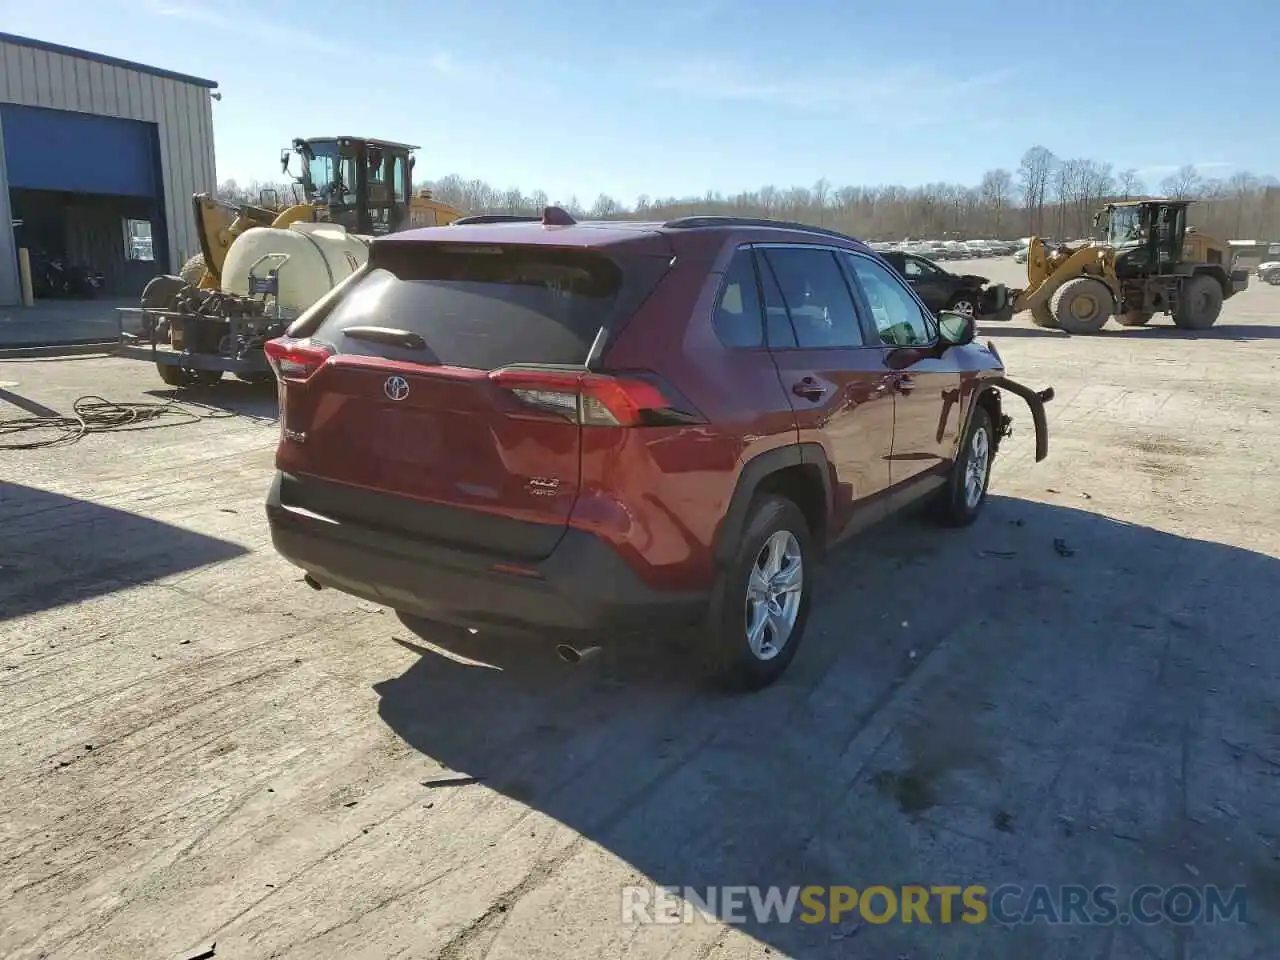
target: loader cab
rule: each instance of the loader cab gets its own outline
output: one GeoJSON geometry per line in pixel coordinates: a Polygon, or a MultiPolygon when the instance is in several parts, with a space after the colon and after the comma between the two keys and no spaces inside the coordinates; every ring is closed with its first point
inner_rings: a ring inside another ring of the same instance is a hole
{"type": "Polygon", "coordinates": [[[1134,276],[1153,274],[1174,270],[1184,260],[1183,251],[1187,228],[1187,211],[1190,201],[1160,200],[1116,203],[1110,204],[1097,215],[1096,221],[1106,226],[1107,245],[1114,250],[1117,275],[1134,276]]]}
{"type": "MultiPolygon", "coordinates": [[[[378,236],[408,227],[412,191],[413,145],[353,137],[295,139],[292,152],[301,158],[301,173],[294,178],[301,184],[307,202],[316,207],[317,221],[338,223],[353,233],[378,236]]],[[[288,173],[289,152],[282,154],[282,165],[288,173]]]]}

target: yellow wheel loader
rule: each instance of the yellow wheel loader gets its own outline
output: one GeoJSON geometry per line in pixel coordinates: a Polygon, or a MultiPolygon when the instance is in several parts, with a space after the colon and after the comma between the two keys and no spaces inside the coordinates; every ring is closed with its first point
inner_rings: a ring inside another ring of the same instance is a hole
{"type": "Polygon", "coordinates": [[[295,140],[281,155],[282,169],[301,186],[302,199],[286,206],[261,199],[258,205],[232,204],[203,193],[192,197],[201,253],[184,264],[179,275],[159,275],[144,287],[139,308],[121,309],[121,355],[154,361],[162,380],[171,386],[212,385],[228,371],[247,381],[268,380],[273,376],[262,349],[263,343],[282,332],[291,321],[365,265],[371,238],[415,226],[446,226],[461,217],[461,211],[412,189],[413,145],[345,136],[295,140]],[[125,314],[139,317],[135,328],[125,331],[125,314]],[[293,176],[290,166],[295,156],[301,159],[301,171],[293,176]]]}
{"type": "Polygon", "coordinates": [[[1027,255],[1028,286],[1013,297],[1012,311],[1030,310],[1035,325],[1081,335],[1099,332],[1113,315],[1122,327],[1144,326],[1157,313],[1169,314],[1179,329],[1205,330],[1215,323],[1226,300],[1248,287],[1248,270],[1235,269],[1229,244],[1187,227],[1188,200],[1145,200],[1110,203],[1094,217],[1094,225],[1106,227],[1106,241],[1073,249],[1032,238],[1027,255]]]}

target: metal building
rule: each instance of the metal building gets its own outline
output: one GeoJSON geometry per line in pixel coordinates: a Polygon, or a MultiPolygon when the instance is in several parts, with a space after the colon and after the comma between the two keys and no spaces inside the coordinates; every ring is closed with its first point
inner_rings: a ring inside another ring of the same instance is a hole
{"type": "Polygon", "coordinates": [[[84,51],[0,32],[0,305],[19,303],[16,249],[23,246],[104,273],[106,293],[122,296],[138,295],[147,280],[159,273],[175,273],[187,257],[200,252],[191,205],[192,194],[215,189],[211,95],[215,82],[84,51]]]}

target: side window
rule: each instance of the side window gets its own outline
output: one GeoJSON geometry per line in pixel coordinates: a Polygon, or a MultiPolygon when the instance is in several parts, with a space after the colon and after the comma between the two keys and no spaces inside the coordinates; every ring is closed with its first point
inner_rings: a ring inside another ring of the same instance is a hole
{"type": "Polygon", "coordinates": [[[906,259],[904,263],[903,274],[910,281],[918,280],[925,274],[919,262],[912,259],[906,259]]]}
{"type": "Polygon", "coordinates": [[[795,332],[786,306],[772,269],[761,255],[757,260],[763,294],[768,345],[772,348],[796,348],[798,345],[795,332]]]}
{"type": "Polygon", "coordinates": [[[852,298],[835,254],[831,250],[794,248],[767,249],[763,258],[771,267],[791,319],[800,348],[838,348],[863,346],[863,342],[852,298]]]}
{"type": "Polygon", "coordinates": [[[917,260],[913,262],[918,272],[918,278],[926,280],[935,277],[941,272],[939,268],[928,260],[917,260]]]}
{"type": "Polygon", "coordinates": [[[729,347],[744,348],[763,346],[762,313],[752,256],[749,250],[739,249],[732,259],[725,274],[724,285],[717,301],[713,319],[714,330],[723,344],[729,347]]]}
{"type": "Polygon", "coordinates": [[[877,328],[884,343],[893,346],[919,346],[931,344],[934,338],[933,326],[928,317],[901,282],[882,266],[862,257],[847,254],[847,261],[870,307],[877,328]]]}

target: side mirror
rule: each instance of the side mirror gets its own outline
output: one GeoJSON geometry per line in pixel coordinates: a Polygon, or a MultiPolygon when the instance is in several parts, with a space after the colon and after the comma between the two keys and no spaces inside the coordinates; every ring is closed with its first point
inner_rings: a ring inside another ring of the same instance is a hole
{"type": "Polygon", "coordinates": [[[280,159],[282,173],[286,175],[290,173],[289,169],[291,160],[292,152],[287,148],[281,150],[280,159]]]}
{"type": "Polygon", "coordinates": [[[948,311],[942,311],[938,316],[938,324],[940,343],[943,347],[962,346],[970,343],[976,338],[977,328],[975,318],[969,315],[948,311]]]}

